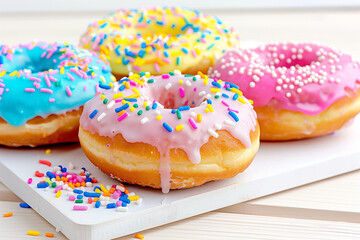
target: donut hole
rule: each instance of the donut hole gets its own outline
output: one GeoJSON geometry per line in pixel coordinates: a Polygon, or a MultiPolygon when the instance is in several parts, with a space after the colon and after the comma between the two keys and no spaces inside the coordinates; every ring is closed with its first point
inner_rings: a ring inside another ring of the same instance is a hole
{"type": "Polygon", "coordinates": [[[260,57],[263,58],[266,65],[273,66],[277,68],[281,68],[302,67],[309,66],[315,63],[320,61],[318,56],[316,55],[316,51],[312,51],[310,52],[301,47],[297,45],[289,45],[285,50],[280,46],[275,50],[269,46],[269,50],[264,52],[260,57]]]}
{"type": "Polygon", "coordinates": [[[14,54],[13,61],[12,59],[11,63],[4,67],[5,68],[10,72],[14,71],[25,70],[31,70],[32,73],[36,73],[40,72],[47,71],[50,69],[55,69],[59,66],[58,65],[54,60],[53,58],[41,58],[41,56],[38,56],[21,53],[22,54],[14,54]]]}
{"type": "Polygon", "coordinates": [[[150,99],[158,102],[162,105],[163,105],[165,109],[176,109],[183,106],[190,106],[190,108],[194,108],[199,106],[202,102],[206,101],[206,97],[200,97],[197,93],[199,92],[195,92],[191,89],[184,89],[186,90],[184,91],[188,93],[183,97],[181,97],[179,93],[174,91],[163,90],[152,88],[150,91],[150,99]]]}

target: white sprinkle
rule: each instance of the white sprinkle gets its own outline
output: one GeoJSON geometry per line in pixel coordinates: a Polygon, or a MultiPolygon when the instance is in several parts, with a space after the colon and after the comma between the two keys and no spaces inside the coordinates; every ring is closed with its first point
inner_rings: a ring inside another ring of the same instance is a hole
{"type": "Polygon", "coordinates": [[[256,84],[254,83],[256,82],[250,82],[249,85],[251,88],[254,88],[256,84]]]}
{"type": "Polygon", "coordinates": [[[182,72],[178,70],[174,70],[174,75],[178,76],[183,75],[180,73],[182,72]]]}
{"type": "Polygon", "coordinates": [[[298,92],[296,93],[301,93],[302,91],[301,87],[300,89],[299,87],[296,91],[298,92]]]}
{"type": "Polygon", "coordinates": [[[86,182],[86,187],[92,187],[92,182],[86,182]]]}
{"type": "Polygon", "coordinates": [[[256,75],[254,75],[253,78],[254,81],[257,82],[261,79],[256,75]]]}
{"type": "Polygon", "coordinates": [[[221,124],[215,124],[215,128],[218,130],[221,130],[222,128],[221,124]]]}
{"type": "Polygon", "coordinates": [[[281,91],[282,87],[281,89],[281,86],[276,86],[276,91],[281,91]]]}
{"type": "Polygon", "coordinates": [[[145,117],[140,120],[141,124],[144,124],[148,122],[150,120],[146,117],[145,117]]]}
{"type": "Polygon", "coordinates": [[[291,93],[289,92],[287,92],[286,95],[286,97],[290,98],[291,97],[291,93]]]}
{"type": "Polygon", "coordinates": [[[212,97],[211,94],[207,94],[205,97],[205,98],[210,99],[212,97]]]}
{"type": "Polygon", "coordinates": [[[57,171],[61,170],[61,168],[57,166],[58,167],[55,167],[53,168],[53,172],[57,172],[57,171]]]}
{"type": "Polygon", "coordinates": [[[214,130],[211,129],[208,129],[208,133],[213,136],[213,137],[218,138],[219,134],[218,136],[218,132],[217,134],[214,130]]]}
{"type": "Polygon", "coordinates": [[[159,110],[155,110],[156,114],[159,115],[161,114],[161,111],[159,110]]]}
{"type": "Polygon", "coordinates": [[[282,84],[283,82],[283,80],[282,79],[278,79],[277,82],[278,84],[282,84]]]}
{"type": "Polygon", "coordinates": [[[128,207],[124,207],[120,206],[121,207],[117,207],[117,211],[120,212],[127,212],[128,211],[128,207]]]}
{"type": "Polygon", "coordinates": [[[72,162],[69,162],[68,167],[68,169],[72,170],[75,169],[75,168],[72,162]]]}
{"type": "Polygon", "coordinates": [[[185,85],[189,87],[192,86],[191,82],[187,80],[185,83],[185,85]]]}
{"type": "Polygon", "coordinates": [[[236,124],[236,123],[230,120],[226,120],[223,122],[227,125],[231,126],[235,126],[236,124]]]}
{"type": "Polygon", "coordinates": [[[121,186],[117,185],[119,186],[116,186],[116,190],[120,190],[122,192],[126,191],[125,190],[125,188],[121,186]]]}
{"type": "Polygon", "coordinates": [[[197,116],[197,114],[195,112],[191,112],[190,116],[191,114],[191,117],[196,118],[197,116]]]}
{"type": "MultiPolygon", "coordinates": [[[[67,187],[67,190],[66,195],[69,196],[74,196],[75,194],[74,193],[70,191],[71,188],[72,191],[71,187],[67,187]],[[70,188],[70,189],[69,189],[69,188],[70,188]]],[[[63,188],[64,190],[64,187],[63,188]]]]}
{"type": "Polygon", "coordinates": [[[137,195],[133,192],[129,192],[131,193],[127,194],[128,196],[129,197],[137,195]]]}
{"type": "Polygon", "coordinates": [[[165,87],[166,90],[169,90],[171,88],[172,84],[170,83],[168,83],[165,87]]]}
{"type": "Polygon", "coordinates": [[[205,91],[201,91],[201,93],[200,91],[198,95],[201,97],[205,95],[207,93],[205,91]]]}
{"type": "Polygon", "coordinates": [[[143,200],[144,199],[140,198],[139,199],[131,203],[135,203],[133,204],[138,205],[142,204],[143,200]]]}
{"type": "Polygon", "coordinates": [[[111,102],[107,105],[107,109],[111,109],[115,103],[116,102],[112,100],[113,101],[109,101],[111,102]]]}
{"type": "Polygon", "coordinates": [[[101,113],[97,119],[97,121],[101,121],[106,115],[106,114],[104,111],[102,114],[101,113]]]}
{"type": "Polygon", "coordinates": [[[229,75],[233,75],[234,73],[231,69],[228,73],[229,75]]]}

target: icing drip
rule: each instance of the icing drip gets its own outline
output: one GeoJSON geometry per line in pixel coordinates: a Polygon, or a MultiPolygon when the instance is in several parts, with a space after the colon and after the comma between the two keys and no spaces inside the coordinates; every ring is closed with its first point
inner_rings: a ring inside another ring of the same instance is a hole
{"type": "Polygon", "coordinates": [[[247,149],[251,146],[250,131],[255,130],[256,122],[256,115],[251,104],[233,84],[226,83],[217,79],[210,79],[204,75],[181,75],[179,71],[161,76],[151,76],[145,73],[135,74],[116,83],[112,89],[105,90],[86,103],[80,121],[81,127],[93,133],[112,138],[120,133],[126,141],[131,143],[142,142],[155,146],[160,153],[160,170],[161,184],[163,192],[168,192],[171,184],[170,149],[183,149],[192,163],[196,164],[201,161],[200,148],[209,141],[210,137],[218,137],[217,130],[226,130],[234,137],[240,140],[247,149]],[[104,118],[97,120],[100,115],[106,113],[104,118]]]}
{"type": "Polygon", "coordinates": [[[213,69],[209,69],[209,76],[216,77],[237,84],[246,96],[254,100],[254,107],[260,107],[265,106],[271,102],[278,108],[293,111],[298,111],[310,115],[317,115],[324,111],[332,104],[338,100],[348,95],[347,90],[356,90],[359,86],[360,66],[359,62],[353,61],[351,56],[336,51],[328,47],[307,43],[280,43],[278,44],[269,44],[253,49],[236,49],[226,52],[224,56],[217,61],[213,69]]]}

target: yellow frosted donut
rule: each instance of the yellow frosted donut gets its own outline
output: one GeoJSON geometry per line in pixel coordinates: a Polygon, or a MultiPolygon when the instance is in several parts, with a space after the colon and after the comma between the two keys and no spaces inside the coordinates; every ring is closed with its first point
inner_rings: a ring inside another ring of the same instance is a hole
{"type": "Polygon", "coordinates": [[[206,15],[197,11],[177,7],[167,8],[154,7],[152,8],[143,8],[138,10],[134,9],[130,10],[121,9],[102,20],[96,21],[89,26],[85,34],[81,37],[80,45],[93,51],[104,53],[108,58],[114,74],[120,77],[127,75],[130,72],[149,72],[152,74],[161,74],[178,69],[187,74],[195,74],[199,71],[206,72],[210,66],[212,66],[216,57],[220,57],[223,51],[229,49],[233,46],[238,43],[238,36],[234,33],[233,28],[221,22],[218,18],[206,15]]]}

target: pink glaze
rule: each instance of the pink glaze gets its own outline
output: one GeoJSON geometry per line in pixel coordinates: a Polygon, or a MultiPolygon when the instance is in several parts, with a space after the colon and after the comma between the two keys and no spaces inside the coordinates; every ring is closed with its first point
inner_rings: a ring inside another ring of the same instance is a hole
{"type": "MultiPolygon", "coordinates": [[[[133,143],[140,142],[150,144],[156,147],[161,154],[159,174],[160,172],[162,190],[166,193],[170,188],[171,174],[169,154],[170,149],[183,148],[191,162],[195,164],[200,163],[201,159],[200,150],[201,146],[208,142],[211,136],[218,137],[216,130],[225,129],[233,136],[241,141],[246,148],[251,147],[250,131],[254,131],[256,124],[256,114],[248,100],[239,96],[243,103],[238,100],[233,100],[234,92],[224,88],[224,82],[216,82],[211,79],[205,80],[199,76],[185,76],[176,71],[174,76],[152,76],[148,75],[136,78],[137,82],[145,81],[143,86],[136,84],[135,91],[133,86],[124,90],[122,99],[135,94],[139,90],[140,97],[135,98],[137,102],[123,102],[114,100],[114,94],[120,93],[119,88],[125,83],[127,78],[123,78],[119,83],[114,83],[114,87],[102,93],[108,101],[104,104],[104,97],[99,94],[85,104],[83,113],[80,120],[81,127],[93,133],[112,138],[118,134],[122,135],[126,141],[133,143]],[[115,109],[126,105],[130,104],[122,116],[127,115],[120,120],[115,109]],[[234,109],[234,113],[238,118],[237,122],[229,113],[228,108],[234,109]],[[171,133],[163,126],[164,122],[172,129],[171,133]],[[180,107],[188,103],[189,110],[184,110],[180,107]],[[144,106],[145,100],[150,109],[146,110],[144,106]],[[155,83],[148,83],[146,79],[153,79],[155,83]],[[197,119],[197,114],[201,114],[201,123],[197,119]],[[95,116],[90,117],[94,110],[98,111],[95,116]],[[138,104],[138,108],[130,109],[134,104],[138,104]],[[176,109],[180,111],[181,118],[180,120],[176,109]],[[227,94],[229,98],[223,97],[222,93],[227,94]],[[163,116],[160,120],[156,119],[159,115],[163,116]],[[143,111],[142,115],[138,115],[139,110],[143,111]],[[181,124],[183,128],[175,130],[181,124]],[[212,100],[211,104],[204,99],[212,100]],[[175,109],[174,114],[171,109],[175,109]],[[208,109],[207,114],[204,109],[208,109]],[[228,105],[224,105],[222,101],[228,105]]],[[[112,142],[108,142],[110,150],[112,142]]]]}
{"type": "Polygon", "coordinates": [[[336,51],[328,47],[307,43],[281,43],[277,44],[270,44],[253,49],[236,49],[226,52],[224,56],[217,61],[213,69],[210,69],[209,75],[238,85],[247,97],[253,100],[255,107],[261,107],[267,105],[270,101],[274,101],[276,106],[280,109],[286,109],[292,111],[298,111],[310,115],[315,115],[319,114],[325,110],[332,104],[338,100],[348,95],[346,88],[354,91],[359,88],[360,70],[360,64],[352,60],[351,56],[336,51]]]}

